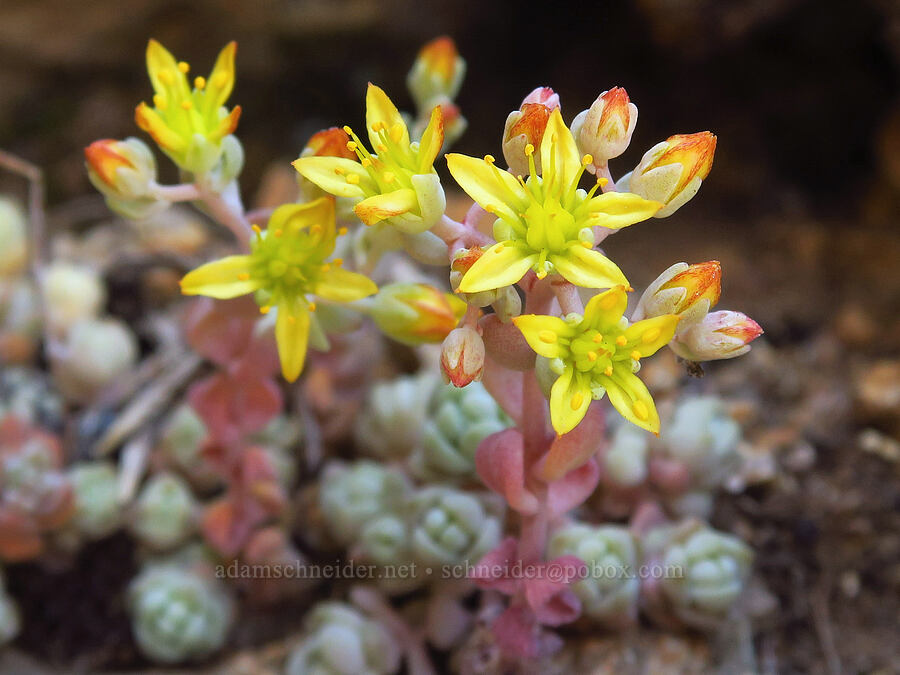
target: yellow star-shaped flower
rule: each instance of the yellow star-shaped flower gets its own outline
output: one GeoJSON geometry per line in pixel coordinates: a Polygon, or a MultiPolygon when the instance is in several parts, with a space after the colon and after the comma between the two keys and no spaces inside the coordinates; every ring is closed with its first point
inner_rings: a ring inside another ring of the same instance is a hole
{"type": "Polygon", "coordinates": [[[256,228],[250,255],[235,255],[208,263],[188,273],[181,281],[182,292],[187,295],[203,295],[220,299],[227,299],[253,292],[263,314],[276,306],[277,315],[275,332],[283,375],[289,381],[296,380],[304,366],[310,327],[310,312],[316,308],[310,297],[315,296],[334,302],[352,302],[377,292],[377,286],[366,276],[343,269],[341,259],[324,262],[334,251],[336,239],[334,201],[331,197],[323,197],[315,201],[300,205],[284,205],[275,210],[265,231],[256,228]]]}
{"type": "Polygon", "coordinates": [[[554,316],[522,315],[512,320],[535,352],[551,360],[551,366],[559,375],[551,390],[550,403],[551,421],[558,434],[564,434],[575,428],[585,415],[592,399],[600,399],[607,393],[611,403],[627,420],[653,433],[659,433],[659,417],[653,400],[645,385],[635,374],[640,359],[653,354],[672,339],[680,316],[668,314],[630,324],[623,315],[628,301],[624,287],[618,286],[592,298],[586,305],[583,317],[572,315],[566,320],[554,316]]]}
{"type": "Polygon", "coordinates": [[[366,100],[366,123],[372,152],[348,126],[343,128],[353,139],[347,143],[347,148],[356,153],[359,161],[338,157],[312,156],[299,158],[292,164],[300,174],[331,195],[360,199],[353,209],[359,219],[368,226],[384,222],[407,234],[416,234],[426,231],[439,221],[445,210],[445,196],[433,164],[443,144],[443,121],[440,105],[433,109],[430,121],[419,142],[411,142],[407,126],[396,107],[382,89],[369,83],[366,100]]]}
{"type": "Polygon", "coordinates": [[[221,154],[221,141],[236,129],[241,112],[240,105],[228,111],[224,106],[234,86],[236,43],[232,42],[222,49],[208,78],[195,77],[191,88],[187,76],[190,69],[186,62],[178,62],[158,41],[150,39],[146,55],[148,72],[155,92],[152,107],[143,102],[136,109],[135,118],[139,127],[149,133],[160,147],[181,168],[194,172],[207,171],[213,167],[221,154]]]}
{"type": "Polygon", "coordinates": [[[497,216],[494,226],[494,238],[498,241],[466,273],[459,287],[460,292],[473,293],[499,288],[518,282],[530,268],[540,277],[556,272],[575,285],[594,288],[605,288],[628,283],[620,268],[594,248],[594,226],[616,229],[650,218],[662,207],[661,203],[646,200],[634,194],[614,192],[595,194],[601,185],[600,180],[588,191],[578,188],[579,181],[586,167],[594,162],[590,156],[579,157],[573,136],[562,120],[559,109],[551,113],[540,147],[541,176],[537,175],[534,158],[535,148],[529,144],[525,149],[529,162],[530,174],[526,180],[499,169],[490,155],[482,159],[456,154],[447,154],[450,172],[463,189],[487,211],[497,216]]]}

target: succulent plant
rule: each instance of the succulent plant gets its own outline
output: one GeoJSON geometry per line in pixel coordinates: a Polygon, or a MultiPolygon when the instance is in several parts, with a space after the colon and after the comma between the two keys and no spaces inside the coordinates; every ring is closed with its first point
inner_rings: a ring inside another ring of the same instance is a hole
{"type": "Polygon", "coordinates": [[[356,438],[365,449],[379,457],[406,457],[419,443],[427,414],[429,400],[439,380],[432,373],[424,373],[414,376],[406,376],[375,384],[370,391],[364,411],[359,417],[356,429],[356,438]]]}
{"type": "Polygon", "coordinates": [[[617,484],[626,487],[638,485],[646,479],[648,469],[647,464],[649,448],[649,435],[642,430],[628,424],[619,424],[613,435],[603,459],[606,471],[611,480],[617,484]]]}
{"type": "Polygon", "coordinates": [[[636,621],[640,583],[637,573],[638,563],[637,546],[633,536],[626,527],[614,526],[593,526],[582,523],[572,523],[555,532],[549,542],[548,555],[553,558],[572,554],[586,563],[588,575],[572,584],[571,588],[581,601],[583,614],[602,623],[619,625],[636,621]]]}
{"type": "Polygon", "coordinates": [[[131,613],[133,633],[139,648],[150,659],[160,663],[173,664],[202,658],[220,649],[224,644],[233,619],[233,603],[224,586],[198,571],[173,563],[151,564],[133,580],[129,588],[129,608],[131,613]]]}
{"type": "Polygon", "coordinates": [[[7,279],[0,274],[0,361],[6,364],[23,364],[32,361],[36,354],[40,333],[40,307],[34,283],[27,277],[7,279]]]}
{"type": "Polygon", "coordinates": [[[39,371],[22,367],[5,367],[0,370],[0,419],[10,414],[23,422],[52,430],[62,429],[63,402],[47,375],[39,371]]]}
{"type": "Polygon", "coordinates": [[[0,423],[0,559],[13,561],[31,559],[44,551],[46,534],[63,526],[72,515],[74,508],[73,490],[68,478],[61,470],[62,460],[61,448],[56,437],[29,425],[8,414],[0,423]]]}
{"type": "Polygon", "coordinates": [[[54,377],[67,398],[76,402],[88,402],[105,387],[133,368],[138,356],[138,348],[136,338],[125,323],[116,319],[82,318],[70,325],[65,341],[51,354],[54,377]]]}
{"type": "Polygon", "coordinates": [[[130,525],[132,531],[138,539],[156,549],[169,549],[183,542],[195,529],[194,518],[196,503],[188,485],[177,475],[166,473],[160,473],[149,479],[142,489],[136,501],[130,525]]]}
{"type": "Polygon", "coordinates": [[[482,501],[474,495],[450,488],[434,486],[420,489],[411,500],[412,522],[410,541],[413,558],[425,565],[455,564],[465,562],[476,563],[482,556],[499,543],[501,532],[501,520],[489,512],[482,501]]]}
{"type": "Polygon", "coordinates": [[[169,467],[176,468],[198,484],[205,486],[215,483],[218,479],[208,463],[202,455],[203,444],[208,435],[208,431],[202,420],[188,404],[178,406],[165,423],[156,451],[169,467]]]}
{"type": "Polygon", "coordinates": [[[358,461],[351,465],[332,463],[323,472],[319,495],[319,503],[331,537],[338,543],[345,546],[355,542],[366,525],[376,517],[397,512],[403,507],[410,491],[409,483],[402,473],[371,461],[358,461]]]}
{"type": "Polygon", "coordinates": [[[50,328],[63,336],[77,322],[82,319],[92,319],[97,317],[105,301],[106,291],[99,274],[92,268],[62,261],[54,261],[45,270],[42,282],[43,301],[50,328]]]}
{"type": "Polygon", "coordinates": [[[468,479],[475,477],[474,455],[479,445],[484,438],[507,427],[512,424],[480,382],[473,382],[462,389],[449,385],[437,387],[430,403],[422,437],[411,458],[411,466],[416,474],[426,480],[468,479]]]}
{"type": "Polygon", "coordinates": [[[649,560],[661,573],[649,583],[645,583],[645,593],[651,613],[664,616],[672,616],[684,624],[703,629],[713,628],[727,617],[744,590],[750,571],[753,557],[752,550],[737,537],[714,530],[701,520],[689,519],[677,525],[660,527],[649,531],[642,539],[649,560]]]}
{"type": "Polygon", "coordinates": [[[401,651],[396,641],[384,627],[346,604],[328,601],[317,606],[311,611],[306,620],[306,637],[289,655],[285,667],[285,675],[387,675],[398,672],[400,667],[401,651]]]}
{"type": "Polygon", "coordinates": [[[740,461],[738,446],[742,437],[740,425],[729,415],[722,400],[714,397],[690,397],[681,401],[675,411],[672,421],[667,427],[662,437],[668,455],[685,464],[690,470],[694,483],[702,488],[711,489],[719,487],[738,468],[740,461]]]}
{"type": "Polygon", "coordinates": [[[79,463],[70,468],[68,474],[75,492],[75,511],[72,523],[79,532],[91,538],[98,539],[106,536],[113,532],[121,523],[121,511],[118,495],[118,477],[115,467],[107,461],[79,463]]]}

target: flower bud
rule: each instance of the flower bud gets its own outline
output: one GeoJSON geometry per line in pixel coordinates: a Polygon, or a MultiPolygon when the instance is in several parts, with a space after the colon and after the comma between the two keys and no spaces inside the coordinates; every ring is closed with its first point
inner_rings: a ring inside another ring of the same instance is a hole
{"type": "MultiPolygon", "coordinates": [[[[519,110],[511,112],[506,121],[502,141],[503,154],[509,167],[515,174],[527,176],[529,172],[529,162],[525,152],[526,146],[530,144],[535,148],[540,148],[542,139],[552,111],[559,106],[559,97],[548,87],[539,87],[526,96],[519,110]]],[[[535,164],[536,173],[540,174],[541,170],[540,152],[532,154],[535,164]]]]}
{"type": "Polygon", "coordinates": [[[141,652],[156,663],[174,664],[205,657],[223,647],[234,617],[233,600],[223,585],[199,572],[174,564],[151,565],[131,582],[128,593],[129,607],[135,640],[141,652]]]}
{"type": "Polygon", "coordinates": [[[156,549],[169,549],[183,542],[194,529],[194,514],[196,503],[190,490],[184,480],[174,474],[162,474],[154,475],[143,487],[135,503],[135,508],[131,522],[131,530],[139,540],[156,549]]]}
{"type": "Polygon", "coordinates": [[[441,342],[458,323],[465,311],[466,304],[451,294],[443,292],[429,285],[416,283],[395,283],[382,287],[375,297],[369,313],[382,332],[394,339],[405,344],[413,345],[441,342]]]}
{"type": "Polygon", "coordinates": [[[388,630],[376,621],[369,619],[351,607],[337,602],[327,602],[317,605],[306,617],[306,637],[295,647],[288,657],[284,669],[285,675],[365,673],[372,675],[388,675],[400,669],[402,653],[401,648],[388,630]]]}
{"type": "Polygon", "coordinates": [[[726,310],[707,314],[702,320],[676,336],[669,344],[675,353],[685,359],[693,361],[704,361],[734,358],[751,350],[749,343],[761,335],[764,331],[756,322],[742,313],[726,310]]]}
{"type": "Polygon", "coordinates": [[[702,320],[720,299],[722,271],[719,261],[709,261],[691,265],[682,262],[671,266],[649,285],[643,294],[632,317],[632,322],[667,314],[677,314],[681,316],[677,331],[682,332],[688,327],[702,320]]]}
{"type": "Polygon", "coordinates": [[[636,621],[640,579],[633,573],[639,563],[636,543],[633,536],[626,527],[608,526],[596,527],[580,523],[574,523],[555,531],[548,545],[548,557],[555,558],[566,555],[574,555],[587,565],[588,575],[574,582],[571,587],[582,603],[582,610],[585,615],[600,622],[617,625],[636,621]]]}
{"type": "MultiPolygon", "coordinates": [[[[505,287],[476,293],[456,293],[460,298],[470,305],[477,307],[493,306],[495,311],[503,322],[509,322],[512,317],[518,316],[521,312],[521,300],[518,294],[512,286],[505,287]]],[[[451,261],[449,281],[452,289],[456,292],[464,275],[469,269],[485,252],[479,247],[473,247],[468,249],[460,249],[455,252],[451,261]]]]}
{"type": "Polygon", "coordinates": [[[342,128],[332,127],[317,132],[311,136],[300,156],[302,157],[315,156],[339,157],[354,161],[358,160],[356,153],[348,149],[347,144],[351,140],[348,134],[342,128]]]}
{"type": "Polygon", "coordinates": [[[550,108],[551,111],[556,108],[560,108],[560,99],[558,94],[550,87],[537,87],[524,98],[522,104],[538,103],[550,108]]]}
{"type": "Polygon", "coordinates": [[[417,106],[422,111],[434,106],[436,97],[451,100],[456,96],[464,78],[466,66],[465,62],[459,55],[454,41],[446,35],[432,40],[421,49],[407,77],[407,85],[417,106]]]}
{"type": "Polygon", "coordinates": [[[716,136],[709,132],[699,132],[693,134],[675,135],[651,148],[643,157],[633,172],[624,176],[617,184],[618,190],[626,190],[645,198],[666,204],[653,216],[659,218],[669,216],[693,197],[711,170],[716,146],[716,136]]]}
{"type": "Polygon", "coordinates": [[[94,539],[100,539],[112,533],[121,523],[121,511],[118,499],[118,475],[113,465],[107,462],[85,462],[77,464],[70,469],[69,476],[75,493],[75,511],[72,522],[77,530],[94,539]]]}
{"type": "Polygon", "coordinates": [[[93,268],[60,261],[50,263],[45,271],[42,287],[43,300],[50,326],[53,331],[64,334],[77,322],[82,319],[90,319],[97,316],[105,300],[106,292],[99,274],[93,268]]]}
{"type": "Polygon", "coordinates": [[[476,380],[480,380],[484,369],[485,350],[484,343],[477,330],[468,325],[452,330],[445,339],[442,345],[440,361],[441,370],[445,377],[456,387],[464,387],[476,380]]]}
{"type": "Polygon", "coordinates": [[[11,277],[19,275],[26,268],[28,260],[28,248],[25,217],[20,208],[14,201],[6,198],[0,198],[0,277],[11,277]]]}
{"type": "Polygon", "coordinates": [[[596,166],[605,164],[608,160],[619,156],[627,149],[637,122],[638,109],[630,100],[624,88],[614,87],[613,89],[603,92],[594,102],[589,109],[578,114],[572,122],[571,129],[581,153],[591,155],[595,163],[586,167],[589,172],[596,173],[596,166]]]}
{"type": "Polygon", "coordinates": [[[110,209],[126,217],[133,218],[142,218],[164,208],[167,204],[156,197],[153,192],[157,175],[156,163],[152,152],[146,144],[136,138],[129,138],[123,141],[109,139],[97,140],[85,149],[86,164],[91,182],[104,196],[110,209]]]}

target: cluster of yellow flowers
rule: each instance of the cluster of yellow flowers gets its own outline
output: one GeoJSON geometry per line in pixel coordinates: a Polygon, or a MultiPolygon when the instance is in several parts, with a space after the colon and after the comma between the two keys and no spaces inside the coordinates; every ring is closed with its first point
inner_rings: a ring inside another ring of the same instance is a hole
{"type": "MultiPolygon", "coordinates": [[[[510,294],[504,295],[503,320],[511,319],[535,353],[547,359],[557,376],[550,393],[551,421],[559,435],[573,430],[584,417],[591,401],[605,396],[626,419],[651,432],[659,432],[659,418],[651,395],[636,374],[641,360],[668,344],[680,354],[714,358],[734,355],[760,332],[753,321],[707,314],[718,297],[720,270],[717,262],[679,268],[645,294],[632,324],[624,315],[631,286],[621,269],[595,247],[610,232],[650,218],[668,216],[692,197],[711,169],[716,137],[708,133],[674,136],[650,149],[634,170],[613,185],[606,163],[628,147],[638,112],[621,87],[605,92],[567,128],[552,89],[538,88],[508,118],[502,141],[508,170],[500,168],[493,156],[446,155],[449,173],[479,206],[496,242],[467,250],[452,246],[448,257],[468,261],[458,267],[457,295],[471,305],[490,302],[525,277],[592,289],[609,289],[590,298],[582,314],[512,316],[510,294]],[[718,331],[716,340],[735,339],[726,355],[710,347],[709,331],[718,331]],[[580,186],[586,174],[592,179],[588,190],[580,186]]],[[[386,332],[408,342],[439,341],[469,314],[460,299],[414,284],[387,288],[367,305],[359,302],[379,291],[366,275],[345,269],[341,258],[333,258],[338,236],[348,231],[337,223],[335,200],[352,205],[352,213],[379,238],[399,237],[407,249],[434,242],[449,246],[466,227],[483,241],[488,238],[471,223],[447,225],[445,193],[434,165],[443,148],[449,123],[455,136],[465,124],[452,100],[458,90],[465,64],[445,37],[424,48],[408,82],[421,111],[412,131],[385,91],[370,83],[366,96],[366,142],[348,126],[319,132],[293,166],[315,191],[306,202],[276,208],[264,230],[255,225],[249,252],[205,264],[183,277],[182,292],[224,299],[252,293],[264,314],[276,309],[275,333],[285,378],[293,382],[303,369],[316,297],[328,302],[350,302],[373,315],[386,332]]],[[[189,65],[176,59],[156,41],[149,42],[146,62],[154,90],[153,105],[139,104],[136,121],[181,168],[200,177],[224,162],[241,110],[224,108],[234,84],[234,42],[223,49],[210,75],[188,82],[189,65]]],[[[132,209],[159,202],[153,160],[135,138],[126,142],[100,141],[86,152],[92,179],[112,203],[132,209]]],[[[483,360],[469,359],[480,376],[483,360]]],[[[455,373],[454,382],[468,383],[465,373],[455,373]]],[[[470,334],[455,349],[481,338],[470,334]]]]}

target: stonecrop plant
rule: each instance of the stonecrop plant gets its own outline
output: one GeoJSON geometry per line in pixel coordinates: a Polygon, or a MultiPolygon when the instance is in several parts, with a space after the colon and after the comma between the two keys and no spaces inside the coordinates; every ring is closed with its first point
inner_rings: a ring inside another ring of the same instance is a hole
{"type": "MultiPolygon", "coordinates": [[[[314,135],[293,163],[298,183],[295,200],[272,209],[245,210],[239,186],[244,154],[237,135],[241,106],[228,107],[236,75],[234,42],[224,47],[208,77],[198,76],[153,39],[146,50],[153,99],[136,107],[135,121],[180,171],[181,184],[160,185],[153,151],[140,138],[95,141],[85,151],[89,176],[113,210],[130,219],[147,218],[178,202],[190,202],[230,232],[229,254],[197,266],[181,278],[181,293],[215,299],[194,309],[187,340],[219,373],[195,384],[188,398],[212,438],[205,452],[226,484],[225,494],[200,523],[206,541],[226,559],[247,558],[264,525],[285,512],[286,496],[270,460],[259,454],[254,435],[308,389],[287,390],[322,352],[321,368],[340,363],[368,318],[388,337],[408,345],[440,344],[439,366],[449,387],[478,389],[471,403],[434,392],[435,383],[380,394],[367,416],[363,444],[401,462],[388,472],[376,462],[332,470],[322,484],[324,518],[334,518],[346,555],[397,563],[412,560],[471,564],[474,584],[509,596],[490,621],[496,643],[509,661],[547,655],[561,644],[552,630],[586,613],[608,625],[626,625],[637,613],[638,582],[620,587],[588,578],[588,557],[632,564],[638,554],[634,531],[613,522],[576,524],[571,515],[606,479],[638,485],[649,443],[666,442],[666,427],[640,371],[643,363],[665,347],[690,364],[744,355],[763,330],[750,318],[735,311],[711,311],[720,299],[722,270],[718,261],[673,264],[638,296],[622,268],[600,248],[608,236],[652,218],[667,218],[688,205],[712,169],[717,137],[708,132],[674,135],[650,148],[633,169],[615,180],[609,162],[626,152],[636,127],[638,109],[621,86],[608,89],[567,125],[557,92],[538,86],[497,128],[500,153],[475,157],[445,151],[467,126],[455,102],[466,66],[449,37],[424,46],[408,77],[416,114],[402,114],[384,88],[370,82],[364,97],[365,130],[355,130],[342,121],[314,135]],[[461,221],[448,213],[447,192],[469,195],[473,203],[461,221]],[[611,410],[622,417],[614,443],[603,431],[611,410]],[[276,384],[268,358],[276,354],[284,381],[276,384]],[[499,494],[508,514],[497,514],[490,492],[499,494]],[[390,417],[403,404],[419,412],[390,417]],[[568,570],[560,576],[548,573],[554,564],[568,570]],[[525,565],[533,574],[516,574],[516,565],[525,565]],[[622,428],[640,436],[626,442],[622,428]]],[[[654,555],[689,561],[698,578],[653,588],[657,614],[677,615],[698,597],[690,616],[725,617],[733,601],[702,585],[713,575],[723,587],[740,589],[750,555],[744,544],[696,526],[680,529],[662,517],[654,555]]],[[[316,662],[320,672],[348,672],[326,632],[354,645],[352,663],[371,672],[395,672],[400,662],[364,647],[391,641],[391,636],[347,609],[316,610],[309,640],[290,660],[295,673],[316,662]]],[[[414,630],[403,652],[414,673],[424,657],[414,630]]],[[[376,603],[367,596],[360,609],[377,616],[376,603]]]]}

